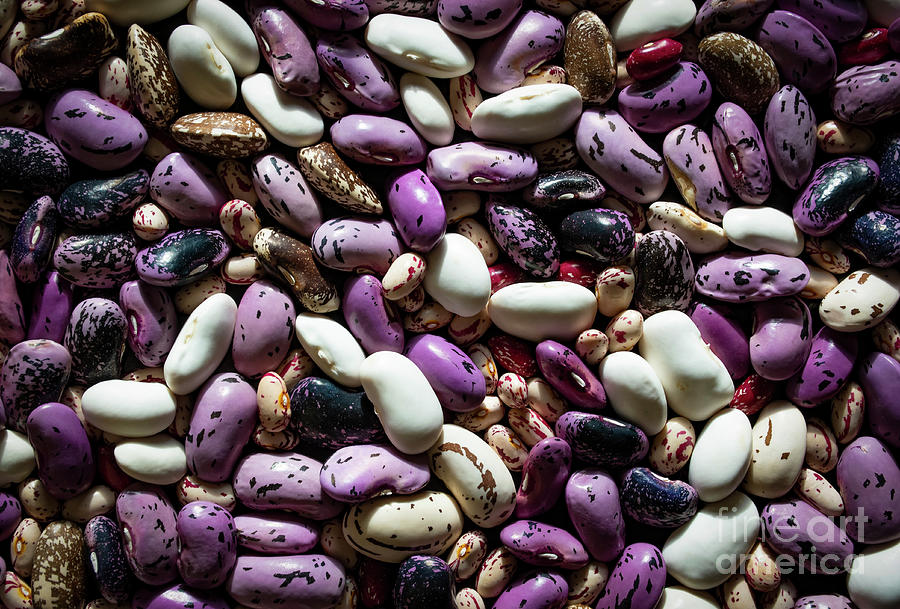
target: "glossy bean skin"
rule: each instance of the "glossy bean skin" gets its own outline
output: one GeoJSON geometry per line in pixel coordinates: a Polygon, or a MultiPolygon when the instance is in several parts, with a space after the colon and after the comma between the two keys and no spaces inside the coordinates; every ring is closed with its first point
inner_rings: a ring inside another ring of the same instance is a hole
{"type": "Polygon", "coordinates": [[[647,525],[665,528],[673,528],[685,523],[695,514],[698,508],[699,498],[695,489],[683,482],[670,480],[656,474],[646,468],[634,468],[625,473],[621,491],[622,500],[626,513],[637,521],[647,525]]]}
{"type": "Polygon", "coordinates": [[[119,292],[119,303],[128,321],[128,344],[143,365],[150,366],[158,366],[162,364],[175,341],[177,333],[177,323],[175,307],[172,299],[165,290],[137,280],[123,284],[119,292]]]}
{"type": "Polygon", "coordinates": [[[294,302],[287,292],[268,280],[259,280],[248,286],[238,306],[234,337],[232,343],[231,355],[238,372],[250,378],[255,378],[276,367],[284,358],[290,347],[296,313],[294,302]]]}
{"type": "Polygon", "coordinates": [[[202,479],[212,482],[221,482],[229,478],[244,446],[249,439],[257,420],[257,404],[256,391],[237,373],[223,373],[211,377],[199,390],[185,441],[185,452],[189,469],[202,479]]]}
{"type": "Polygon", "coordinates": [[[238,558],[234,569],[225,586],[225,590],[232,599],[242,604],[258,607],[291,606],[306,606],[312,609],[326,609],[334,605],[339,599],[346,575],[343,566],[333,558],[318,554],[307,554],[276,557],[260,556],[242,556],[238,558]],[[309,576],[301,576],[305,572],[309,576]]]}
{"type": "Polygon", "coordinates": [[[372,57],[358,40],[350,35],[334,32],[323,32],[315,46],[316,57],[322,71],[338,92],[350,102],[366,110],[381,112],[391,110],[400,104],[399,92],[390,71],[378,58],[372,57]],[[364,86],[370,83],[374,86],[364,86]]]}
{"type": "Polygon", "coordinates": [[[359,162],[380,165],[406,165],[419,163],[425,159],[427,152],[425,141],[407,124],[398,120],[370,114],[352,114],[343,117],[332,125],[330,132],[335,147],[342,153],[359,162]]]}
{"type": "Polygon", "coordinates": [[[567,442],[561,438],[551,437],[541,440],[530,449],[528,458],[523,468],[522,481],[517,493],[515,515],[519,518],[531,518],[547,511],[554,505],[562,493],[570,473],[572,452],[567,442]]]}
{"type": "Polygon", "coordinates": [[[368,353],[385,350],[403,352],[405,345],[405,338],[402,325],[396,317],[396,312],[392,304],[387,300],[382,282],[372,275],[366,274],[347,279],[344,286],[343,316],[348,328],[368,353]]]}
{"type": "Polygon", "coordinates": [[[116,500],[116,513],[121,527],[125,550],[129,565],[137,578],[141,581],[150,585],[160,585],[173,581],[177,576],[176,513],[169,502],[162,494],[158,487],[142,484],[130,485],[116,500]]]}
{"type": "Polygon", "coordinates": [[[307,442],[314,446],[333,450],[359,443],[371,443],[385,440],[384,432],[375,413],[374,407],[364,392],[350,391],[326,378],[310,376],[302,379],[290,392],[291,410],[291,427],[303,434],[307,442]]]}
{"type": "MultiPolygon", "coordinates": [[[[199,606],[203,609],[227,609],[228,603],[221,592],[201,590],[189,587],[181,582],[164,588],[148,587],[138,588],[133,597],[132,606],[136,609],[186,609],[199,606]]],[[[103,606],[96,609],[105,609],[103,606]]]]}
{"type": "Polygon", "coordinates": [[[126,602],[134,585],[134,577],[129,566],[119,528],[115,521],[105,516],[95,516],[85,526],[85,545],[89,553],[89,563],[103,598],[110,602],[126,602]]]}
{"type": "Polygon", "coordinates": [[[430,473],[425,459],[421,456],[413,456],[405,455],[389,445],[360,444],[339,449],[323,464],[320,479],[323,491],[337,500],[347,503],[356,503],[370,499],[387,491],[398,494],[411,494],[423,488],[430,479],[430,473]]]}
{"type": "Polygon", "coordinates": [[[401,173],[389,180],[386,187],[388,204],[395,225],[402,239],[413,251],[427,253],[441,240],[446,229],[446,214],[440,193],[425,173],[417,169],[401,173]]]}
{"type": "Polygon", "coordinates": [[[795,223],[804,233],[814,236],[824,236],[833,232],[846,220],[848,215],[876,186],[879,176],[879,170],[874,161],[865,157],[844,157],[824,164],[817,168],[810,181],[795,202],[792,212],[795,223]]]}
{"type": "Polygon", "coordinates": [[[176,521],[180,550],[177,562],[179,572],[187,585],[202,589],[211,589],[223,584],[236,559],[237,543],[237,534],[233,517],[221,507],[211,502],[198,501],[189,503],[179,511],[176,521]]]}
{"type": "Polygon", "coordinates": [[[315,460],[296,453],[281,452],[255,453],[243,458],[236,466],[232,480],[236,495],[243,504],[254,509],[268,509],[272,508],[285,509],[309,518],[324,520],[334,517],[341,511],[341,505],[329,496],[323,493],[318,474],[321,468],[321,463],[315,460]]]}
{"type": "Polygon", "coordinates": [[[599,380],[577,354],[562,344],[551,340],[540,342],[536,349],[536,360],[542,375],[559,394],[577,408],[592,410],[599,410],[605,407],[607,403],[607,396],[599,380]]]}
{"type": "Polygon", "coordinates": [[[72,380],[89,385],[102,381],[120,377],[122,362],[126,346],[127,319],[121,309],[114,301],[103,298],[90,298],[78,304],[73,310],[64,340],[65,345],[72,357],[72,380]]]}
{"type": "Polygon", "coordinates": [[[308,38],[303,30],[290,13],[278,7],[267,5],[262,2],[253,2],[250,6],[251,24],[263,58],[270,67],[276,82],[282,90],[297,95],[311,95],[319,89],[319,72],[315,54],[308,38]]]}
{"type": "Polygon", "coordinates": [[[137,273],[140,279],[152,285],[163,287],[178,287],[186,285],[199,278],[210,273],[223,262],[230,252],[230,247],[223,233],[219,230],[197,228],[173,232],[167,235],[160,241],[138,252],[136,264],[137,273]]]}
{"type": "Polygon", "coordinates": [[[66,326],[74,304],[73,286],[56,271],[49,271],[40,282],[35,285],[32,301],[32,307],[25,339],[48,339],[59,343],[63,341],[66,326]]]}
{"type": "Polygon", "coordinates": [[[619,108],[626,120],[638,130],[651,133],[664,133],[678,126],[695,119],[706,109],[712,97],[712,87],[707,76],[699,66],[691,62],[678,62],[672,69],[666,70],[664,74],[650,82],[640,82],[629,85],[620,92],[618,98],[619,108]]]}
{"type": "Polygon", "coordinates": [[[81,422],[73,410],[66,405],[56,402],[50,402],[39,407],[30,413],[26,423],[29,439],[35,451],[38,464],[38,474],[50,494],[61,500],[70,499],[87,489],[93,480],[95,467],[89,439],[81,422]]]}
{"type": "Polygon", "coordinates": [[[519,266],[528,273],[541,277],[551,277],[559,270],[559,246],[556,238],[544,221],[532,211],[526,208],[508,204],[500,199],[491,198],[487,205],[488,225],[492,234],[500,247],[519,266]]]}
{"type": "Polygon", "coordinates": [[[441,558],[429,556],[411,556],[400,565],[393,589],[393,606],[399,609],[415,609],[427,607],[450,606],[453,602],[453,577],[449,565],[441,558]]]}
{"type": "Polygon", "coordinates": [[[24,283],[34,283],[49,263],[56,235],[59,217],[51,197],[45,196],[37,199],[25,211],[17,225],[10,250],[10,261],[17,278],[24,283]]]}
{"type": "Polygon", "coordinates": [[[319,528],[313,523],[295,515],[274,511],[240,515],[234,518],[234,525],[237,535],[237,542],[240,547],[264,554],[285,555],[305,552],[315,547],[320,538],[319,528]]]}
{"type": "Polygon", "coordinates": [[[785,85],[773,96],[766,110],[764,128],[765,145],[772,168],[780,179],[791,189],[798,190],[803,186],[812,171],[815,153],[815,133],[816,117],[807,99],[801,90],[791,85],[785,85]]]}
{"type": "Polygon", "coordinates": [[[625,524],[620,502],[619,492],[615,480],[603,470],[595,469],[586,469],[573,472],[566,484],[565,493],[565,500],[569,517],[590,555],[598,561],[611,561],[620,554],[625,545],[625,524]],[[595,518],[595,510],[602,510],[608,517],[603,519],[595,518]]]}
{"type": "Polygon", "coordinates": [[[517,558],[526,563],[541,567],[559,567],[571,569],[583,567],[588,561],[588,555],[581,543],[572,535],[557,527],[532,520],[519,520],[505,526],[500,532],[500,540],[517,558]]]}
{"type": "Polygon", "coordinates": [[[27,418],[32,411],[44,403],[58,401],[61,397],[70,375],[72,360],[70,353],[63,345],[50,340],[41,339],[21,342],[15,345],[9,352],[0,371],[0,399],[6,408],[6,423],[10,428],[25,433],[27,418]]]}
{"type": "Polygon", "coordinates": [[[720,220],[734,204],[732,193],[726,183],[715,156],[711,139],[708,133],[696,125],[688,124],[672,130],[665,138],[663,144],[663,152],[666,163],[677,186],[687,204],[704,218],[714,221],[720,220]]]}
{"type": "Polygon", "coordinates": [[[636,426],[598,415],[570,411],[561,415],[556,424],[556,433],[571,445],[574,455],[588,463],[600,467],[624,467],[635,463],[645,456],[649,449],[649,443],[643,431],[636,426]]]}
{"type": "Polygon", "coordinates": [[[520,13],[506,29],[487,41],[480,50],[474,70],[479,87],[491,93],[500,93],[520,85],[530,70],[558,53],[563,45],[565,33],[563,24],[558,18],[535,10],[531,10],[520,13]]]}
{"type": "Polygon", "coordinates": [[[628,602],[636,609],[650,609],[655,606],[663,592],[666,576],[666,565],[660,550],[651,544],[635,543],[626,547],[610,574],[609,580],[596,605],[597,609],[611,609],[622,606],[622,603],[628,602]]]}
{"type": "Polygon", "coordinates": [[[138,170],[114,178],[77,181],[65,189],[55,204],[63,223],[81,229],[95,229],[126,214],[147,194],[149,187],[149,175],[146,170],[138,170]]]}
{"type": "Polygon", "coordinates": [[[566,601],[568,593],[568,584],[558,572],[538,570],[538,571],[524,574],[512,581],[495,602],[494,607],[498,609],[514,609],[528,603],[541,603],[537,606],[555,607],[560,606],[566,601]]]}
{"type": "Polygon", "coordinates": [[[486,395],[486,386],[484,376],[478,371],[470,358],[460,349],[445,339],[431,334],[423,334],[410,340],[405,351],[406,356],[422,370],[437,395],[440,402],[445,409],[457,412],[471,411],[481,404],[486,395]]]}

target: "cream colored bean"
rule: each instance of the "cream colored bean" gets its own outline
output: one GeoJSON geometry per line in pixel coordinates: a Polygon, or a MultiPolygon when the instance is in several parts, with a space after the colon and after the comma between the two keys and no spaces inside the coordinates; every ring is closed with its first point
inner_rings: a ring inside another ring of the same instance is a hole
{"type": "Polygon", "coordinates": [[[457,501],[465,515],[477,525],[488,528],[496,526],[509,518],[515,506],[516,496],[516,486],[507,468],[496,452],[477,435],[457,425],[444,425],[439,439],[428,452],[429,463],[433,474],[444,482],[457,501]],[[483,484],[485,476],[490,476],[495,483],[488,487],[483,484]]]}
{"type": "Polygon", "coordinates": [[[512,579],[518,568],[518,561],[508,548],[501,546],[490,553],[481,566],[476,576],[475,589],[480,596],[486,598],[494,598],[500,595],[512,579]]]}
{"type": "Polygon", "coordinates": [[[224,204],[219,213],[219,222],[224,233],[242,250],[251,251],[254,238],[261,228],[261,222],[255,209],[251,203],[242,199],[232,199],[224,204]]]}
{"type": "Polygon", "coordinates": [[[405,330],[416,333],[423,333],[436,331],[449,325],[454,318],[454,314],[439,303],[433,301],[424,304],[415,311],[407,314],[403,318],[403,325],[405,330]]]}
{"type": "Polygon", "coordinates": [[[598,276],[595,289],[596,297],[600,314],[607,317],[611,317],[627,309],[633,298],[636,278],[631,266],[621,265],[608,267],[598,276]]]}
{"type": "Polygon", "coordinates": [[[877,350],[900,361],[900,330],[894,322],[886,318],[873,328],[872,335],[873,342],[877,350]]]}
{"type": "Polygon", "coordinates": [[[760,527],[759,512],[751,499],[740,492],[735,492],[722,501],[704,506],[688,522],[677,529],[669,536],[662,549],[668,573],[684,585],[696,589],[707,589],[724,583],[729,578],[730,568],[722,568],[721,556],[740,557],[748,552],[756,540],[760,527]]]}
{"type": "Polygon", "coordinates": [[[845,277],[837,286],[824,297],[819,307],[819,315],[822,322],[834,330],[845,332],[858,332],[876,325],[889,315],[900,298],[900,271],[893,269],[884,269],[870,266],[854,272],[845,277]]]}
{"type": "Polygon", "coordinates": [[[541,377],[533,377],[527,380],[528,396],[527,401],[528,407],[533,409],[545,419],[549,424],[554,424],[562,414],[568,410],[566,401],[541,377]]]}
{"type": "Polygon", "coordinates": [[[440,554],[447,550],[461,536],[463,515],[453,497],[448,494],[434,491],[422,491],[411,495],[390,495],[369,500],[349,507],[344,515],[342,525],[344,535],[357,551],[373,559],[397,564],[414,554],[440,554]]]}
{"type": "Polygon", "coordinates": [[[473,316],[465,316],[454,315],[448,327],[448,334],[453,342],[459,345],[465,345],[470,344],[484,336],[491,327],[491,321],[486,307],[485,309],[473,316]]]}
{"type": "Polygon", "coordinates": [[[135,209],[132,215],[132,227],[136,235],[140,238],[147,241],[153,241],[161,239],[169,231],[169,221],[167,213],[164,209],[155,203],[149,202],[138,205],[135,209]]]}
{"type": "Polygon", "coordinates": [[[838,280],[834,275],[818,266],[813,264],[806,264],[809,271],[809,281],[799,295],[803,298],[814,300],[821,300],[838,285],[838,280]]]}
{"type": "Polygon", "coordinates": [[[778,556],[762,542],[758,541],[750,552],[745,567],[746,579],[752,588],[761,592],[768,592],[778,588],[781,582],[781,573],[778,563],[778,556]]]}
{"type": "Polygon", "coordinates": [[[18,487],[18,496],[24,512],[36,520],[41,522],[45,522],[54,518],[59,512],[61,506],[59,501],[47,492],[46,488],[39,478],[30,478],[20,483],[18,487]]]}
{"type": "Polygon", "coordinates": [[[254,444],[265,450],[276,451],[292,450],[297,447],[301,439],[299,433],[290,429],[286,429],[275,432],[269,431],[258,425],[251,437],[254,444]]]}
{"type": "Polygon", "coordinates": [[[183,325],[167,358],[164,367],[166,383],[174,394],[184,395],[198,389],[216,369],[230,349],[237,311],[237,306],[233,299],[226,294],[215,294],[202,302],[191,314],[183,325]]]}
{"type": "MultiPolygon", "coordinates": [[[[216,167],[216,173],[231,195],[235,199],[244,201],[252,207],[259,204],[259,197],[253,185],[252,176],[246,162],[233,159],[226,159],[219,162],[216,167]]],[[[252,248],[252,238],[249,242],[252,248]]]]}
{"type": "Polygon", "coordinates": [[[424,288],[420,285],[407,295],[396,301],[397,305],[400,310],[410,313],[420,310],[425,305],[425,293],[424,288]]]}
{"type": "Polygon", "coordinates": [[[650,205],[647,217],[647,222],[652,230],[666,230],[675,234],[683,240],[689,251],[696,254],[704,254],[722,250],[729,244],[723,228],[705,220],[687,206],[678,203],[660,201],[650,205]]]}
{"type": "Polygon", "coordinates": [[[344,565],[346,569],[351,569],[355,568],[359,560],[359,555],[347,541],[344,536],[341,523],[339,519],[335,519],[326,522],[322,528],[320,538],[320,543],[324,552],[344,565]]]}
{"type": "Polygon", "coordinates": [[[605,389],[610,404],[618,416],[638,426],[649,436],[657,434],[665,426],[667,409],[665,391],[658,377],[648,362],[637,354],[627,351],[620,351],[608,355],[599,365],[599,377],[602,385],[605,389]]]}
{"type": "Polygon", "coordinates": [[[217,294],[224,294],[226,290],[226,282],[218,275],[209,275],[209,276],[199,279],[180,288],[175,292],[174,301],[177,311],[182,314],[189,315],[202,303],[208,298],[217,294]]]}
{"type": "Polygon", "coordinates": [[[597,311],[597,299],[589,290],[577,284],[563,281],[551,281],[543,283],[526,282],[513,284],[500,289],[490,297],[489,311],[494,324],[500,329],[514,336],[531,341],[541,341],[549,338],[565,341],[572,341],[582,332],[592,327],[597,311]]]}
{"type": "Polygon", "coordinates": [[[806,420],[806,449],[805,462],[808,467],[820,473],[827,473],[836,467],[839,455],[837,441],[829,426],[819,418],[813,417],[806,420]]]}
{"type": "Polygon", "coordinates": [[[470,346],[467,351],[467,355],[471,358],[474,364],[478,367],[485,379],[486,387],[486,394],[490,395],[495,392],[498,380],[498,370],[492,354],[489,348],[485,345],[477,343],[470,346]]]}
{"type": "Polygon", "coordinates": [[[382,285],[386,299],[393,301],[398,300],[408,295],[420,285],[425,278],[426,268],[426,260],[417,253],[407,252],[396,258],[390,266],[382,279],[382,285]]]}
{"type": "Polygon", "coordinates": [[[804,249],[812,261],[826,270],[837,275],[847,273],[851,267],[851,262],[849,257],[845,250],[835,241],[831,239],[818,237],[809,237],[805,243],[804,249]]]}
{"type": "Polygon", "coordinates": [[[176,497],[181,505],[196,501],[208,501],[216,504],[230,512],[236,507],[236,497],[231,483],[227,481],[218,483],[204,481],[194,475],[190,474],[180,480],[176,487],[176,497]]]}
{"type": "Polygon", "coordinates": [[[795,485],[794,490],[798,496],[812,505],[825,515],[835,517],[840,516],[844,511],[844,503],[840,494],[823,475],[808,468],[803,468],[795,485]]]}
{"type": "Polygon", "coordinates": [[[848,381],[844,387],[832,398],[831,421],[832,428],[839,443],[847,444],[853,441],[858,435],[864,421],[865,407],[865,397],[860,385],[854,381],[848,381]]]}
{"type": "Polygon", "coordinates": [[[544,439],[555,436],[553,429],[538,413],[530,408],[511,408],[508,413],[508,422],[510,427],[529,448],[533,447],[537,443],[544,439]]]}
{"type": "Polygon", "coordinates": [[[235,102],[237,95],[237,84],[233,69],[225,56],[205,30],[195,25],[180,25],[169,35],[167,53],[175,76],[187,95],[200,106],[208,110],[225,110],[235,102]]]}
{"type": "Polygon", "coordinates": [[[144,438],[131,439],[118,443],[113,450],[116,463],[126,474],[137,480],[151,484],[163,485],[176,483],[185,475],[187,468],[184,443],[173,438],[166,433],[144,438]]]}
{"type": "Polygon", "coordinates": [[[696,441],[691,457],[691,462],[688,477],[689,483],[696,489],[701,500],[709,502],[721,500],[730,495],[740,484],[750,465],[755,436],[749,420],[743,412],[732,408],[724,408],[707,422],[696,441]]]}
{"type": "Polygon", "coordinates": [[[609,576],[609,567],[604,563],[592,560],[587,565],[569,573],[567,579],[569,590],[567,604],[570,606],[574,604],[592,605],[606,586],[609,576]]]}
{"type": "Polygon", "coordinates": [[[33,566],[35,545],[41,534],[40,524],[34,518],[24,517],[18,524],[10,540],[10,568],[23,578],[30,578],[33,566]]]}
{"type": "Polygon", "coordinates": [[[497,395],[502,403],[511,408],[523,408],[527,407],[528,391],[527,383],[524,377],[515,373],[507,372],[500,376],[497,385],[497,395]]]}
{"type": "Polygon", "coordinates": [[[488,428],[485,434],[485,438],[487,442],[501,458],[508,469],[515,472],[521,471],[528,456],[528,450],[524,444],[514,431],[508,427],[496,424],[488,428]]]}
{"type": "Polygon", "coordinates": [[[454,424],[458,425],[473,432],[480,432],[485,430],[502,420],[506,413],[506,409],[497,397],[493,396],[486,396],[483,402],[475,409],[469,412],[456,414],[453,420],[454,424]]]}
{"type": "Polygon", "coordinates": [[[424,375],[412,361],[398,353],[383,351],[368,356],[359,368],[359,378],[366,395],[372,402],[388,438],[397,449],[408,454],[416,454],[424,452],[431,448],[441,435],[443,420],[442,410],[437,397],[424,375]],[[408,404],[417,403],[416,409],[409,409],[408,404]]]}
{"type": "Polygon", "coordinates": [[[474,243],[481,253],[484,258],[487,265],[492,265],[498,260],[500,252],[499,247],[489,231],[485,226],[476,220],[469,217],[461,220],[457,225],[456,232],[464,236],[474,243]]]}
{"type": "Polygon", "coordinates": [[[462,534],[445,558],[457,583],[465,580],[474,575],[481,565],[487,553],[487,537],[481,530],[472,530],[462,534]]]}
{"type": "Polygon", "coordinates": [[[474,79],[469,73],[449,80],[449,101],[453,117],[457,126],[466,131],[471,131],[471,117],[478,105],[482,103],[483,96],[474,79]]]}
{"type": "Polygon", "coordinates": [[[90,488],[76,496],[65,501],[62,506],[62,515],[64,519],[84,524],[94,517],[109,513],[115,506],[116,492],[106,485],[98,485],[90,488]]]}
{"type": "Polygon", "coordinates": [[[344,325],[324,315],[312,313],[302,313],[297,316],[295,323],[296,335],[304,349],[323,372],[339,383],[348,387],[360,387],[359,369],[366,356],[356,339],[344,325]]]}
{"type": "Polygon", "coordinates": [[[638,342],[642,336],[644,319],[641,313],[636,310],[625,310],[612,318],[606,327],[605,332],[609,342],[609,351],[613,353],[626,351],[630,351],[638,342]]]}
{"type": "Polygon", "coordinates": [[[2,429],[0,433],[0,486],[6,486],[12,483],[19,483],[26,479],[32,472],[36,465],[34,450],[25,435],[10,429],[2,429]]]}
{"type": "Polygon", "coordinates": [[[471,71],[474,66],[474,56],[465,39],[442,28],[439,23],[428,19],[406,15],[382,13],[371,18],[366,28],[365,39],[369,48],[389,62],[403,69],[434,78],[451,78],[463,75],[471,71]]]}
{"type": "Polygon", "coordinates": [[[654,436],[649,453],[649,461],[652,469],[661,475],[667,477],[671,477],[683,468],[689,461],[693,452],[696,436],[694,428],[690,421],[683,417],[675,417],[668,420],[661,431],[654,436]]]}
{"type": "Polygon", "coordinates": [[[752,459],[744,481],[743,487],[749,492],[759,497],[770,498],[780,497],[789,491],[797,481],[806,453],[806,423],[803,415],[797,407],[784,400],[778,400],[771,403],[760,412],[752,431],[752,459]]]}
{"type": "Polygon", "coordinates": [[[640,355],[646,359],[658,376],[665,390],[668,406],[678,414],[692,420],[705,420],[731,401],[734,391],[734,385],[725,366],[704,342],[694,322],[684,312],[669,310],[652,315],[644,321],[643,334],[639,343],[640,355]]]}
{"type": "Polygon", "coordinates": [[[596,329],[590,329],[581,333],[576,340],[575,346],[577,354],[589,365],[594,366],[599,364],[606,355],[609,347],[609,337],[603,332],[596,329]]]}
{"type": "Polygon", "coordinates": [[[444,146],[450,143],[453,138],[455,124],[450,106],[435,83],[425,76],[408,72],[400,78],[399,86],[401,99],[410,121],[420,135],[427,141],[435,146],[444,146]]]}
{"type": "Polygon", "coordinates": [[[517,87],[485,100],[475,110],[471,119],[472,131],[478,138],[520,145],[542,142],[560,135],[571,127],[580,117],[582,106],[582,96],[576,88],[566,84],[535,84],[517,87]]]}
{"type": "Polygon", "coordinates": [[[463,588],[457,592],[455,597],[456,609],[486,609],[486,605],[484,600],[474,588],[463,588]]]}
{"type": "Polygon", "coordinates": [[[279,365],[276,371],[283,379],[288,390],[291,391],[301,379],[305,378],[311,374],[315,368],[315,364],[310,356],[301,347],[290,351],[284,360],[279,365]]]}
{"type": "Polygon", "coordinates": [[[266,430],[272,432],[281,431],[287,427],[290,421],[291,413],[290,397],[285,382],[277,372],[268,372],[260,379],[257,389],[257,402],[260,424],[266,430]]]}

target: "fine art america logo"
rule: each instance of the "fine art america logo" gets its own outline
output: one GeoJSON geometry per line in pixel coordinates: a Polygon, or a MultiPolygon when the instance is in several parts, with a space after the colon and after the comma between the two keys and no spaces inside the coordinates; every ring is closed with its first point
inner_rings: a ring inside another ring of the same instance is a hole
{"type": "MultiPolygon", "coordinates": [[[[759,541],[774,551],[776,565],[782,574],[836,575],[848,572],[854,558],[852,538],[860,544],[865,544],[865,524],[871,521],[861,507],[855,515],[845,515],[833,519],[821,513],[800,523],[793,515],[786,514],[765,516],[767,524],[760,527],[759,541]]],[[[744,574],[749,554],[722,554],[717,557],[716,568],[720,574],[744,574]]],[[[730,538],[736,541],[742,538],[746,546],[755,545],[756,539],[748,539],[744,531],[738,530],[736,522],[732,521],[733,527],[730,538]]],[[[727,517],[729,511],[736,512],[737,508],[722,507],[719,511],[720,517],[727,517]]]]}

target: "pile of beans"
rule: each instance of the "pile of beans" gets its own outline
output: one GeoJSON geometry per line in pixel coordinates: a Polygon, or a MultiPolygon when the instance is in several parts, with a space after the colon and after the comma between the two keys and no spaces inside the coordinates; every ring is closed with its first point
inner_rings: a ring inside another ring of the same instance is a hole
{"type": "Polygon", "coordinates": [[[893,315],[900,288],[900,0],[271,0],[0,0],[0,605],[8,609],[588,609],[895,609],[900,606],[900,331],[893,315]]]}

